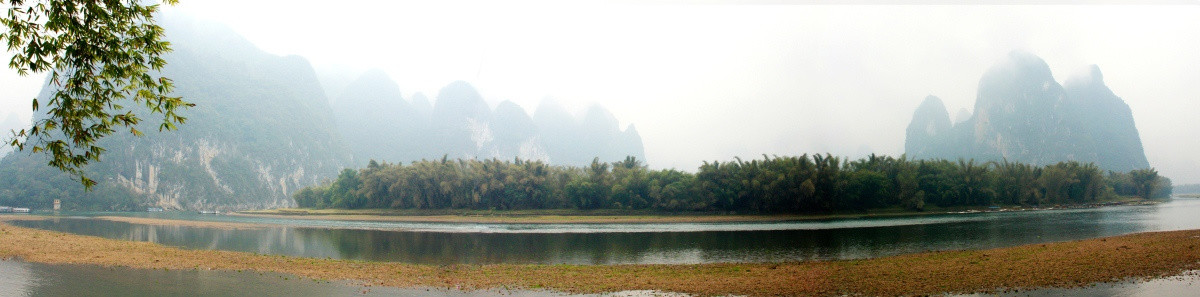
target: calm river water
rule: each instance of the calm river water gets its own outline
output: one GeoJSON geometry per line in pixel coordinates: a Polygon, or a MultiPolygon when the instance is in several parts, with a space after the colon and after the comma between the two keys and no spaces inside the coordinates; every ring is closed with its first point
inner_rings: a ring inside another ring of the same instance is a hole
{"type": "Polygon", "coordinates": [[[404,262],[426,264],[479,263],[560,263],[583,264],[756,262],[867,258],[934,250],[981,249],[1036,243],[1074,240],[1149,231],[1200,229],[1200,199],[1176,199],[1159,205],[1106,207],[1102,208],[919,216],[914,217],[766,223],[592,224],[495,224],[316,221],[254,218],[231,216],[205,216],[187,213],[118,213],[86,214],[45,221],[13,221],[16,225],[124,240],[147,241],[195,249],[214,249],[310,257],[404,262]],[[228,221],[268,224],[264,228],[244,229],[143,225],[92,219],[86,215],[148,216],[178,219],[228,221]]]}

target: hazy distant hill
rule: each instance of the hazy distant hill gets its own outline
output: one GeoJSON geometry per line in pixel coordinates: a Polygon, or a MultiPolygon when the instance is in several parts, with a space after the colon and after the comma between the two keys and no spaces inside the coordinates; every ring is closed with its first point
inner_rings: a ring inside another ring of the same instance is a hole
{"type": "Polygon", "coordinates": [[[21,122],[15,112],[11,112],[0,121],[0,158],[4,157],[9,152],[13,149],[9,146],[5,143],[9,140],[12,135],[12,130],[23,129],[26,124],[21,122]]]}
{"type": "Polygon", "coordinates": [[[412,105],[403,99],[399,89],[383,72],[371,71],[364,74],[358,79],[348,84],[343,93],[334,100],[333,111],[338,129],[347,142],[347,146],[354,156],[369,155],[377,155],[384,159],[393,159],[412,156],[414,152],[429,144],[420,144],[407,141],[414,137],[411,132],[425,127],[418,127],[417,112],[412,105]],[[396,134],[384,136],[375,131],[397,131],[396,134]]]}
{"type": "MultiPolygon", "coordinates": [[[[293,206],[292,192],[333,177],[343,168],[365,166],[370,158],[394,162],[424,159],[457,158],[541,159],[558,164],[585,165],[598,156],[604,161],[619,161],[629,154],[645,160],[640,137],[632,126],[621,132],[609,111],[594,106],[581,121],[569,115],[559,116],[549,128],[512,102],[503,102],[493,110],[470,84],[456,81],[440,90],[433,102],[420,93],[406,101],[396,84],[382,72],[370,71],[345,85],[336,100],[329,100],[310,64],[302,57],[269,55],[225,26],[195,20],[183,15],[165,14],[160,20],[174,49],[162,74],[175,80],[175,94],[198,105],[182,112],[189,120],[176,131],[158,134],[154,115],[144,116],[144,138],[117,132],[98,144],[107,150],[101,160],[83,169],[100,184],[92,192],[84,192],[76,178],[48,167],[42,154],[16,153],[0,159],[0,204],[47,209],[53,199],[62,199],[68,209],[132,210],[152,206],[174,209],[236,209],[293,206]],[[548,129],[555,131],[552,136],[542,132],[548,129]]],[[[6,130],[16,119],[11,115],[0,122],[6,130]]],[[[44,88],[39,97],[49,96],[54,89],[44,88]]]]}
{"type": "Polygon", "coordinates": [[[989,69],[980,80],[974,112],[966,120],[956,124],[950,122],[947,110],[939,98],[930,96],[918,107],[908,128],[905,146],[906,154],[911,158],[973,158],[979,160],[1009,160],[1043,165],[1069,160],[1097,163],[1104,170],[1123,171],[1149,167],[1129,106],[1106,87],[1098,67],[1092,66],[1090,72],[1068,80],[1062,85],[1056,82],[1046,62],[1031,54],[1013,51],[1003,61],[989,69]]]}
{"type": "Polygon", "coordinates": [[[1200,184],[1187,184],[1183,185],[1178,185],[1173,187],[1173,193],[1177,195],[1191,195],[1200,194],[1200,184]]]}
{"type": "Polygon", "coordinates": [[[617,161],[631,155],[645,161],[641,138],[632,125],[622,131],[615,117],[603,107],[593,105],[580,120],[551,100],[544,101],[532,116],[519,106],[509,101],[500,102],[493,110],[473,86],[460,80],[441,88],[432,104],[423,94],[416,94],[411,102],[403,98],[397,85],[380,71],[369,71],[348,85],[333,104],[339,128],[354,154],[354,164],[364,167],[371,159],[392,162],[409,162],[422,159],[459,158],[497,159],[509,160],[515,158],[544,160],[558,165],[587,165],[597,156],[602,161],[617,161]]]}
{"type": "Polygon", "coordinates": [[[100,183],[95,191],[85,194],[75,179],[46,166],[42,156],[18,152],[0,162],[0,203],[45,208],[51,199],[63,199],[67,207],[85,206],[106,209],[135,209],[147,206],[157,206],[175,209],[256,208],[292,205],[291,192],[333,176],[350,161],[350,156],[337,133],[328,102],[309,63],[298,56],[281,57],[265,53],[229,29],[220,25],[192,20],[184,16],[167,14],[160,20],[175,51],[166,57],[168,64],[162,74],[175,80],[175,94],[197,105],[182,113],[190,120],[175,132],[157,133],[154,116],[145,116],[147,136],[139,138],[121,132],[104,139],[99,145],[107,149],[101,161],[84,169],[100,183]]]}

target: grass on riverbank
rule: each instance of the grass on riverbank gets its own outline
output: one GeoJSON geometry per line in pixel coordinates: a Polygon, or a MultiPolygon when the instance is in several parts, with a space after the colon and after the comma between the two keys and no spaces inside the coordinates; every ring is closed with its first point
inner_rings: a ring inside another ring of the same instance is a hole
{"type": "MultiPolygon", "coordinates": [[[[494,211],[490,210],[411,210],[365,209],[348,210],[344,209],[318,209],[286,208],[255,211],[244,211],[231,214],[242,216],[298,219],[371,221],[487,223],[623,223],[728,222],[765,222],[864,217],[868,214],[810,215],[751,215],[708,213],[658,213],[646,211],[601,210],[585,211],[567,209],[494,211]]],[[[874,216],[895,215],[911,215],[909,212],[870,214],[874,216]]]]}
{"type": "MultiPolygon", "coordinates": [[[[916,211],[900,208],[874,209],[870,211],[828,214],[736,214],[713,212],[660,212],[645,210],[627,210],[611,209],[589,210],[562,209],[524,210],[482,210],[460,209],[427,210],[415,209],[329,209],[287,208],[236,212],[231,215],[277,218],[327,220],[424,222],[499,223],[681,223],[742,222],[768,222],[866,218],[877,217],[899,217],[929,215],[976,211],[989,211],[989,207],[957,207],[941,208],[932,206],[923,211],[916,211]]],[[[1111,204],[1132,204],[1153,203],[1153,201],[1135,197],[1121,197],[1117,199],[1102,201],[1092,204],[1065,206],[1069,207],[1092,207],[1111,204]]],[[[1002,209],[1007,211],[1016,210],[1037,210],[1042,208],[1007,207],[1002,209]]]]}
{"type": "Polygon", "coordinates": [[[499,288],[522,289],[546,289],[577,293],[594,293],[630,290],[658,290],[707,295],[795,296],[876,295],[886,296],[939,294],[945,292],[972,292],[1052,286],[1069,287],[1136,277],[1160,277],[1200,268],[1200,230],[1145,233],[1088,240],[974,251],[932,252],[863,260],[741,264],[655,265],[461,265],[439,266],[271,256],[229,251],[188,250],[143,242],[123,241],[12,226],[2,222],[15,216],[0,216],[0,258],[16,257],[26,261],[56,264],[90,264],[151,269],[215,269],[235,271],[255,270],[292,274],[316,279],[355,280],[368,284],[401,287],[421,286],[472,289],[499,288]]]}
{"type": "Polygon", "coordinates": [[[117,216],[97,216],[95,219],[144,225],[161,226],[180,226],[231,230],[234,229],[257,229],[271,227],[280,227],[280,225],[253,223],[230,222],[192,220],[168,219],[152,218],[117,216]]]}

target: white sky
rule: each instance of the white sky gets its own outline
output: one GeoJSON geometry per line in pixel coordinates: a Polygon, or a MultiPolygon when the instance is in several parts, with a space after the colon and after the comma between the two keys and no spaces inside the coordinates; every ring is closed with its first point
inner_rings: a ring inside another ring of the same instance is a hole
{"type": "MultiPolygon", "coordinates": [[[[944,99],[952,115],[962,108],[971,109],[981,73],[1012,50],[1025,50],[1045,58],[1060,83],[1092,63],[1100,66],[1109,87],[1132,107],[1150,163],[1179,184],[1200,182],[1200,156],[1192,152],[1200,143],[1200,85],[1200,1],[1178,1],[1185,5],[1163,6],[954,5],[848,6],[820,5],[637,5],[598,1],[281,1],[183,0],[175,9],[227,24],[269,53],[303,55],[320,69],[383,69],[395,79],[405,93],[423,92],[431,96],[449,81],[465,80],[475,84],[489,101],[511,100],[531,111],[548,95],[576,110],[598,102],[611,110],[624,124],[635,124],[642,135],[651,167],[693,170],[701,161],[818,152],[856,156],[871,152],[893,155],[902,154],[905,128],[920,101],[930,93],[944,99]]],[[[0,117],[12,111],[29,118],[29,99],[35,95],[41,78],[18,79],[11,71],[0,73],[0,117]]]]}

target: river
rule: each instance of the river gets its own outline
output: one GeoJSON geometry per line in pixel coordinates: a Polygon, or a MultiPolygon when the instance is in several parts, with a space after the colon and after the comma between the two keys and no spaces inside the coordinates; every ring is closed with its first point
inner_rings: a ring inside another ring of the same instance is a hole
{"type": "Polygon", "coordinates": [[[1039,243],[1075,240],[1151,231],[1200,229],[1200,199],[1177,199],[1156,205],[1102,207],[1098,208],[932,215],[904,217],[761,223],[554,224],[498,224],[326,221],[203,215],[188,213],[78,213],[43,221],[13,221],[14,225],[123,240],[145,241],[194,249],[213,249],[309,257],[434,264],[540,263],[545,264],[680,264],[730,262],[771,262],[868,258],[926,251],[993,248],[1039,243]],[[152,217],[172,219],[256,223],[264,227],[236,229],[208,227],[145,225],[95,219],[97,215],[152,217]]]}
{"type": "MultiPolygon", "coordinates": [[[[979,249],[1092,238],[1150,231],[1200,229],[1200,199],[1176,199],[1162,204],[1078,209],[933,215],[905,217],[762,223],[601,224],[498,224],[325,221],[202,215],[191,213],[68,213],[43,221],[10,221],[15,225],[123,240],[146,241],[193,249],[213,249],[313,257],[434,264],[473,263],[564,263],[583,264],[757,262],[868,258],[933,250],[979,249]],[[255,224],[253,228],[229,228],[135,224],[99,219],[95,216],[123,216],[255,224]]],[[[269,273],[195,270],[174,271],[100,267],[87,265],[51,265],[8,260],[0,263],[0,296],[145,295],[266,296],[564,296],[560,293],[540,291],[463,291],[419,288],[404,289],[357,286],[351,283],[321,281],[269,273]]],[[[1200,272],[1193,271],[1181,276],[1146,281],[1136,280],[1070,289],[1042,289],[1003,294],[1014,296],[1140,296],[1187,295],[1200,289],[1200,272]]],[[[621,296],[653,296],[653,292],[620,292],[621,296]]]]}

